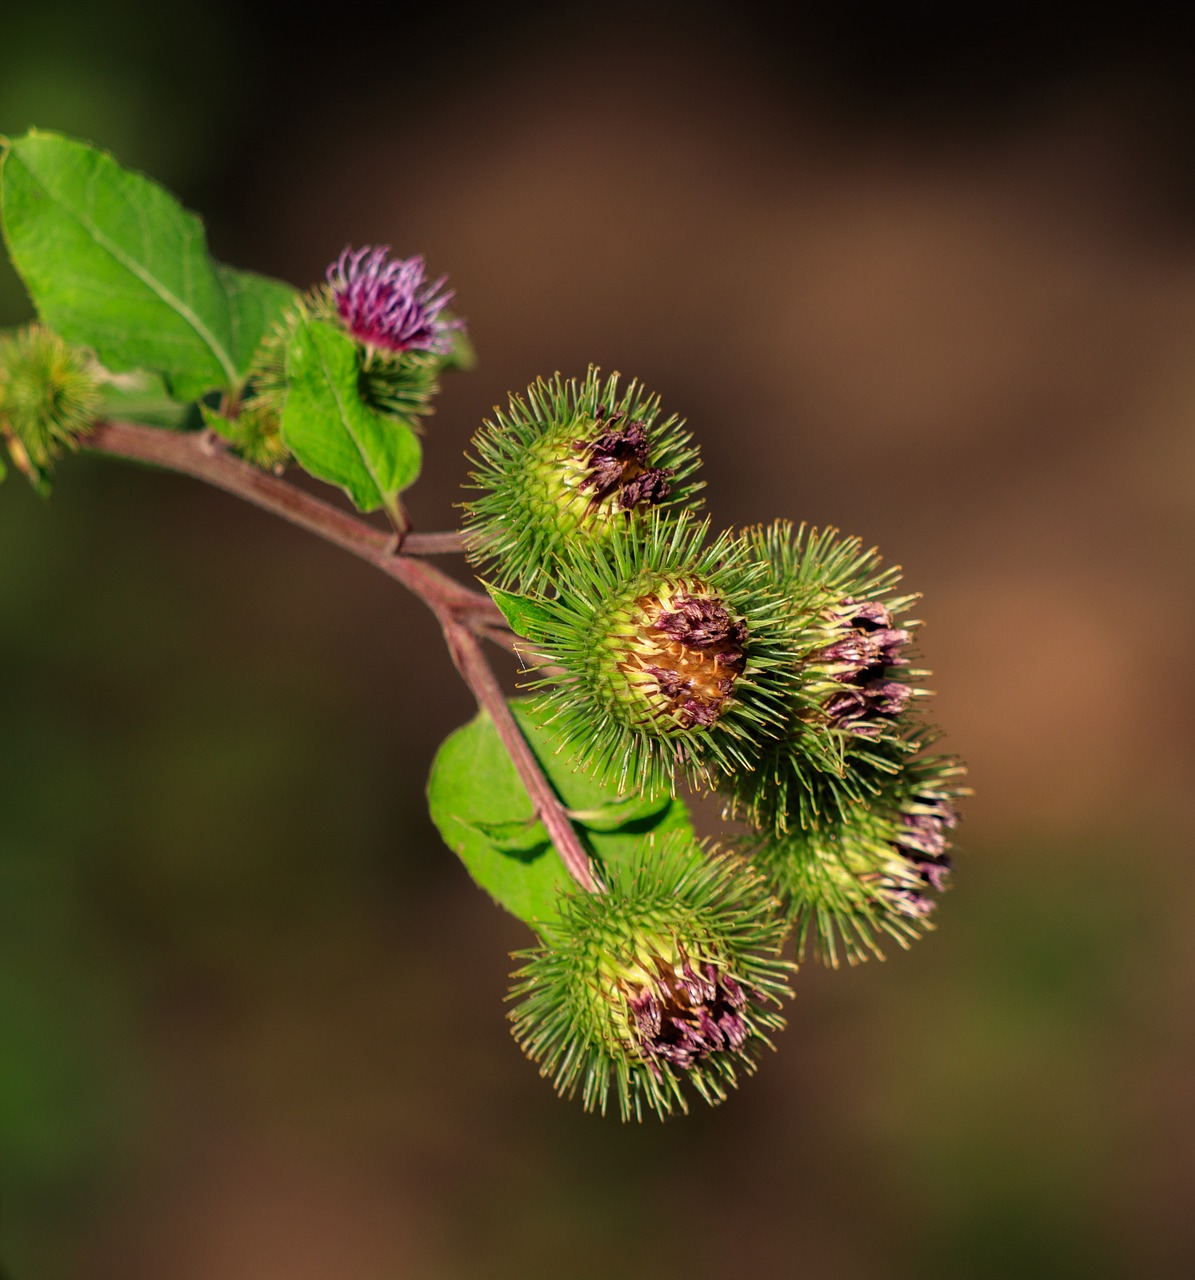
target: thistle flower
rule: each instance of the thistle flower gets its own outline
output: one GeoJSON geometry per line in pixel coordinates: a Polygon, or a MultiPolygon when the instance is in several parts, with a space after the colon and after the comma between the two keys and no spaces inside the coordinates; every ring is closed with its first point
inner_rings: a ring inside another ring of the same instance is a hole
{"type": "Polygon", "coordinates": [[[871,795],[895,772],[908,748],[902,732],[912,700],[926,693],[912,683],[927,673],[909,668],[908,649],[916,621],[896,621],[918,597],[898,593],[899,567],[884,567],[875,549],[865,550],[858,538],[844,538],[833,528],[821,530],[781,522],[749,531],[749,545],[765,567],[771,588],[787,602],[796,650],[783,728],[762,750],[756,770],[734,776],[726,781],[728,812],[781,834],[792,827],[808,827],[842,815],[871,795]]]}
{"type": "Polygon", "coordinates": [[[0,424],[15,462],[37,482],[64,450],[73,449],[79,436],[92,424],[99,402],[99,390],[94,368],[89,359],[41,324],[32,324],[0,339],[0,424]]]}
{"type": "Polygon", "coordinates": [[[455,294],[444,289],[446,276],[427,282],[423,256],[391,260],[389,246],[366,247],[356,250],[346,247],[337,261],[329,266],[326,273],[337,313],[353,336],[368,346],[391,352],[423,351],[443,355],[451,350],[454,331],[462,327],[462,321],[444,318],[442,313],[455,294]]]}
{"type": "Polygon", "coordinates": [[[729,854],[708,854],[688,837],[674,836],[654,847],[646,841],[629,860],[606,866],[607,891],[596,895],[575,891],[561,898],[558,922],[545,926],[540,947],[523,953],[512,996],[521,1001],[511,1014],[515,1039],[562,1095],[581,1093],[584,1109],[605,1112],[613,1093],[623,1119],[688,1110],[685,1084],[711,1105],[723,1101],[741,1074],[753,1073],[760,1049],[773,1046],[767,1035],[784,1024],[775,1007],[790,993],[786,979],[792,967],[777,957],[786,930],[774,901],[748,863],[729,854]]]}
{"type": "Polygon", "coordinates": [[[758,839],[752,843],[753,861],[777,894],[796,931],[799,957],[810,942],[816,957],[836,968],[840,949],[852,965],[871,956],[884,958],[876,935],[886,933],[902,947],[933,927],[931,917],[936,905],[934,895],[946,889],[952,868],[949,834],[958,823],[957,800],[969,791],[958,782],[965,770],[954,757],[918,756],[905,762],[899,773],[886,778],[870,801],[853,805],[842,818],[783,836],[758,839]]]}
{"type": "Polygon", "coordinates": [[[752,768],[759,745],[781,727],[794,656],[787,611],[766,589],[766,574],[737,537],[727,533],[705,548],[709,522],[654,516],[639,530],[623,527],[585,554],[571,552],[562,563],[561,581],[568,584],[555,598],[540,601],[530,639],[553,675],[539,683],[567,747],[584,766],[609,773],[623,792],[630,786],[650,791],[673,786],[678,772],[699,783],[715,772],[752,768]]]}
{"type": "Polygon", "coordinates": [[[616,528],[639,524],[651,508],[689,506],[699,486],[690,479],[699,464],[696,450],[676,415],[660,421],[659,400],[633,380],[620,392],[617,372],[603,381],[592,365],[584,380],[541,379],[528,389],[525,398],[512,396],[506,413],[496,409],[494,421],[485,423],[472,442],[479,459],[470,480],[483,495],[464,504],[465,526],[474,560],[487,563],[499,586],[530,590],[550,583],[566,550],[604,542],[616,528]]]}
{"type": "MultiPolygon", "coordinates": [[[[427,283],[422,257],[388,260],[388,246],[347,249],[326,269],[327,283],[313,288],[291,307],[267,335],[256,353],[249,374],[251,390],[245,406],[259,416],[250,425],[281,417],[288,388],[286,365],[288,347],[299,321],[307,317],[340,325],[359,343],[359,389],[362,399],[373,408],[419,428],[418,419],[432,413],[432,402],[439,389],[439,374],[464,326],[463,321],[446,317],[442,312],[454,294],[443,289],[445,277],[427,283]]],[[[278,465],[274,453],[268,449],[259,465],[278,465]]],[[[245,457],[259,462],[251,442],[245,457]]]]}

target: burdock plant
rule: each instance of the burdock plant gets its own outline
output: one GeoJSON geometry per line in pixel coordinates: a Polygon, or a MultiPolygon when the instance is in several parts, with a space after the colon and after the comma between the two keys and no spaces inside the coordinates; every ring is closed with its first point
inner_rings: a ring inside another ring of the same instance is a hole
{"type": "Polygon", "coordinates": [[[471,447],[460,532],[414,532],[402,496],[420,475],[427,419],[444,376],[472,361],[445,277],[429,278],[422,257],[375,246],[336,248],[322,280],[305,290],[212,260],[199,221],[159,186],[85,143],[34,130],[0,142],[0,204],[5,244],[38,318],[0,339],[0,435],[15,466],[46,493],[54,464],[74,450],[149,463],[197,477],[319,535],[407,587],[430,608],[480,711],[438,749],[427,790],[433,821],[476,882],[534,933],[514,980],[514,1037],[562,1093],[633,1118],[721,1101],[773,1043],[796,962],[783,956],[785,942],[832,964],[879,954],[885,936],[904,945],[927,930],[950,875],[962,765],[931,751],[910,605],[896,573],[856,539],[788,524],[716,532],[698,513],[698,452],[680,417],[637,381],[597,370],[540,378],[479,426],[471,447]],[[733,826],[721,850],[695,838],[684,798],[691,789],[717,793],[733,826]],[[486,641],[519,655],[531,696],[508,701],[485,653],[486,641]],[[451,577],[427,557],[466,553],[480,578],[451,577]],[[354,510],[289,480],[288,468],[341,490],[354,510]]]}

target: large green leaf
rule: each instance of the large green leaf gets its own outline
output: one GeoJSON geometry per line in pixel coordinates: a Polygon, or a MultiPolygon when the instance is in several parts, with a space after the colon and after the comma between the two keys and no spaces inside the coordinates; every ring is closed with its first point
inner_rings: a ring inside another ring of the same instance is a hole
{"type": "Polygon", "coordinates": [[[269,330],[282,316],[287,307],[297,299],[298,291],[287,283],[254,273],[217,264],[216,268],[229,303],[232,353],[237,373],[243,377],[247,373],[254,354],[269,330]]]}
{"type": "MultiPolygon", "coordinates": [[[[430,814],[446,843],[456,852],[475,881],[510,912],[534,928],[556,916],[558,894],[570,885],[568,874],[534,814],[532,804],[487,714],[482,713],[443,742],[433,764],[428,787],[430,814]]],[[[573,816],[584,843],[601,862],[622,860],[644,840],[691,827],[683,801],[665,796],[620,795],[612,785],[592,775],[573,771],[562,754],[556,754],[557,734],[543,723],[545,713],[530,700],[514,700],[511,706],[548,779],[573,816]]]]}
{"type": "Polygon", "coordinates": [[[288,389],[282,420],[282,438],[302,467],[316,477],[341,486],[361,511],[373,511],[382,506],[395,513],[397,495],[417,479],[421,464],[421,448],[415,432],[403,421],[376,411],[360,398],[357,345],[347,334],[329,322],[310,318],[298,322],[286,352],[288,389]]]}
{"type": "Polygon", "coordinates": [[[164,376],[177,399],[192,400],[209,390],[236,386],[244,363],[225,280],[207,254],[202,223],[160,186],[140,174],[122,168],[109,154],[53,133],[34,131],[7,143],[0,169],[0,206],[9,253],[42,319],[69,341],[94,348],[101,361],[112,371],[146,369],[164,376]]]}

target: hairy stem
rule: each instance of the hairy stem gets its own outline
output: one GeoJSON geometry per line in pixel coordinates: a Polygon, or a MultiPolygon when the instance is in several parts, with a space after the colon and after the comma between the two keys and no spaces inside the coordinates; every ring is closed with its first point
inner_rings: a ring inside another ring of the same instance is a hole
{"type": "MultiPolygon", "coordinates": [[[[468,588],[437,568],[417,561],[420,536],[411,532],[403,537],[383,530],[229,454],[217,439],[204,433],[181,433],[112,420],[96,423],[80,443],[89,451],[141,461],[193,476],[279,516],[370,563],[430,603],[437,602],[456,614],[476,615],[478,622],[504,626],[502,615],[486,594],[468,588]]],[[[442,545],[445,535],[426,535],[442,545]]]]}
{"type": "Polygon", "coordinates": [[[210,433],[179,433],[118,421],[101,421],[80,440],[81,447],[92,452],[145,462],[198,478],[278,516],[367,561],[412,591],[431,609],[441,627],[455,665],[480,705],[490,716],[543,825],[571,876],[587,891],[601,891],[573,825],[523,735],[478,641],[481,636],[513,651],[515,641],[496,606],[485,594],[471,589],[417,557],[420,551],[436,555],[464,550],[456,533],[391,534],[231,455],[210,433]]]}
{"type": "Polygon", "coordinates": [[[514,717],[490,666],[485,660],[475,634],[451,619],[441,619],[448,647],[459,672],[483,709],[488,713],[551,840],[570,874],[586,891],[597,892],[601,888],[594,876],[588,859],[570,819],[534,756],[514,717]]]}

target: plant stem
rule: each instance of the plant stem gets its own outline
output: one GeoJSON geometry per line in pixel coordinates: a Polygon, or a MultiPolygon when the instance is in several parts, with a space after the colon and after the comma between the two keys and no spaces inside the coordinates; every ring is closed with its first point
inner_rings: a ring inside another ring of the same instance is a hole
{"type": "Polygon", "coordinates": [[[81,447],[92,452],[141,461],[195,477],[274,514],[367,561],[409,589],[431,609],[443,631],[453,661],[481,708],[489,714],[543,825],[570,875],[587,891],[601,891],[575,829],[519,727],[478,641],[481,636],[514,651],[514,640],[494,602],[417,557],[417,553],[438,554],[463,550],[458,533],[391,534],[231,455],[213,434],[182,433],[117,421],[101,421],[80,440],[81,447]]]}
{"type": "Polygon", "coordinates": [[[441,622],[450,653],[458,670],[477,700],[480,707],[488,713],[553,844],[569,872],[581,887],[591,892],[599,892],[601,887],[593,875],[588,859],[570,819],[534,756],[514,717],[490,666],[485,659],[475,634],[456,621],[441,618],[441,622]]]}
{"type": "MultiPolygon", "coordinates": [[[[141,461],[193,476],[239,497],[306,530],[374,565],[431,604],[434,600],[457,614],[476,615],[478,622],[502,626],[505,620],[487,595],[466,587],[440,570],[399,551],[418,551],[418,535],[408,534],[405,539],[385,531],[229,454],[219,442],[203,433],[185,433],[115,421],[99,421],[79,443],[89,451],[141,461]]],[[[444,535],[426,535],[442,542],[444,535]]]]}
{"type": "Polygon", "coordinates": [[[466,548],[461,534],[456,531],[423,533],[411,532],[403,537],[400,548],[405,554],[422,555],[434,555],[463,554],[466,548]]]}

